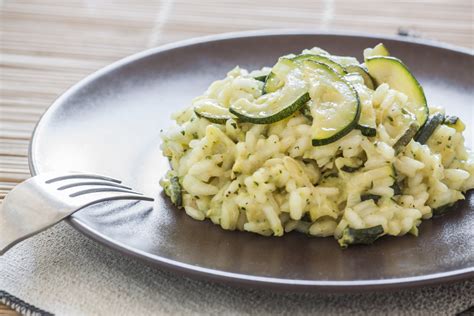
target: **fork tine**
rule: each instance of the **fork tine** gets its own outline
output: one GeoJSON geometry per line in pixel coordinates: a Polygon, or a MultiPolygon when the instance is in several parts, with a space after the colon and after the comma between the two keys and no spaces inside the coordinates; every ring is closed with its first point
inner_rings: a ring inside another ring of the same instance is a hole
{"type": "Polygon", "coordinates": [[[130,190],[121,188],[107,187],[100,187],[98,188],[86,189],[72,193],[68,196],[73,197],[75,197],[83,195],[88,194],[103,192],[121,192],[131,194],[140,195],[144,195],[141,193],[130,190]]]}
{"type": "Polygon", "coordinates": [[[147,196],[134,194],[130,194],[126,192],[109,191],[107,192],[103,192],[99,195],[89,194],[79,196],[77,199],[82,199],[82,204],[81,208],[94,204],[101,202],[107,201],[118,200],[133,200],[152,201],[155,199],[147,196]]]}
{"type": "Polygon", "coordinates": [[[108,181],[116,183],[121,183],[121,181],[113,178],[99,175],[91,174],[68,174],[70,175],[61,176],[50,179],[44,182],[48,184],[64,180],[73,179],[94,179],[108,181]]]}
{"type": "Polygon", "coordinates": [[[137,200],[150,201],[154,201],[154,198],[142,195],[129,195],[123,194],[125,195],[116,194],[118,195],[112,195],[103,199],[108,201],[111,200],[137,200]]]}
{"type": "Polygon", "coordinates": [[[114,182],[96,181],[87,181],[83,182],[80,182],[68,184],[57,188],[57,190],[63,190],[71,188],[80,186],[97,185],[107,186],[132,190],[131,188],[124,185],[118,184],[114,182]]]}

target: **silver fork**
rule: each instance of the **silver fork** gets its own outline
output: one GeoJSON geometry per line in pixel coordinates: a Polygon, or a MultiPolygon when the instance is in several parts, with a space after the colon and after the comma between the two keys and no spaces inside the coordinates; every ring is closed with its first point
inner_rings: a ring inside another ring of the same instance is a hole
{"type": "Polygon", "coordinates": [[[101,175],[76,173],[45,173],[31,178],[16,186],[5,198],[0,213],[0,255],[19,242],[52,226],[75,212],[95,203],[112,200],[140,200],[153,201],[153,199],[134,191],[129,187],[122,185],[121,181],[101,175]]]}

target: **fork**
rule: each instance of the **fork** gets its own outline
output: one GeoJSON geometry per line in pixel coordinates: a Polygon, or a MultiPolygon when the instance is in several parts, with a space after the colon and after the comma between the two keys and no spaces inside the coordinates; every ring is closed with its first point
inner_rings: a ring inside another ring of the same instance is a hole
{"type": "Polygon", "coordinates": [[[31,178],[18,185],[5,197],[0,214],[0,255],[4,254],[10,248],[21,241],[34,235],[52,226],[77,211],[96,203],[112,200],[140,200],[151,201],[155,199],[143,195],[122,184],[120,180],[100,175],[80,173],[44,173],[31,178]]]}

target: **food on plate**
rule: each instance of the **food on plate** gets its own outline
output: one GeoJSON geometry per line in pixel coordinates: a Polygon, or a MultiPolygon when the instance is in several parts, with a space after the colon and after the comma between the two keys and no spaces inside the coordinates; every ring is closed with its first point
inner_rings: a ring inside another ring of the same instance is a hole
{"type": "Polygon", "coordinates": [[[280,236],[293,230],[313,236],[334,236],[343,248],[353,244],[370,244],[383,235],[400,236],[410,233],[417,236],[421,221],[449,211],[455,202],[464,198],[464,193],[474,187],[474,155],[465,147],[462,133],[465,127],[460,117],[445,114],[443,109],[428,104],[421,84],[400,59],[389,55],[389,50],[382,44],[364,50],[364,64],[353,57],[332,55],[319,48],[306,49],[300,54],[292,54],[280,57],[273,67],[249,72],[239,67],[232,69],[225,78],[212,83],[204,94],[194,99],[191,106],[174,114],[177,125],[162,134],[162,151],[169,159],[172,168],[160,182],[173,204],[184,209],[187,214],[197,220],[209,219],[227,230],[241,230],[268,236],[280,236]]]}

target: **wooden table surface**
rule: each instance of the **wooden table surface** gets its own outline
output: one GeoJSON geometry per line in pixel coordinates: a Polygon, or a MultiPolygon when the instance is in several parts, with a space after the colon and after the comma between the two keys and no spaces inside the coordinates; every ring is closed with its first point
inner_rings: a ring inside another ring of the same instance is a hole
{"type": "MultiPolygon", "coordinates": [[[[319,30],[356,31],[394,35],[401,29],[415,35],[474,49],[473,24],[473,0],[465,0],[382,1],[368,0],[325,0],[321,1],[299,0],[288,1],[252,0],[239,1],[125,0],[64,1],[56,0],[0,0],[0,178],[0,201],[14,185],[30,176],[27,161],[28,142],[36,121],[52,101],[70,86],[88,74],[120,58],[147,48],[182,39],[209,34],[245,30],[280,28],[301,28],[315,31],[319,30]]],[[[0,315],[16,315],[11,310],[0,304],[0,315]]]]}

